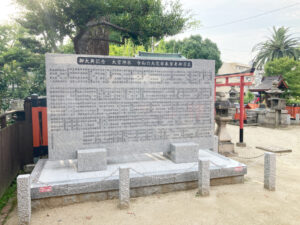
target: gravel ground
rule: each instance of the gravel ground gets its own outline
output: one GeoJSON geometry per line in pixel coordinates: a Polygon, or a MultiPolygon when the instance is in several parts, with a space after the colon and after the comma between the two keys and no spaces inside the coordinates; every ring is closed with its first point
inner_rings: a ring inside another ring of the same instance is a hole
{"type": "MultiPolygon", "coordinates": [[[[31,224],[41,224],[45,225],[62,224],[101,224],[108,225],[112,224],[119,225],[123,224],[138,225],[149,224],[153,225],[157,224],[170,225],[176,224],[181,225],[230,225],[259,225],[264,224],[277,225],[300,224],[300,126],[283,129],[273,129],[258,127],[245,127],[245,141],[247,144],[247,148],[235,148],[239,155],[233,158],[248,165],[248,174],[246,175],[244,184],[240,184],[211,187],[210,197],[196,197],[196,190],[175,192],[166,194],[156,195],[131,199],[130,209],[126,210],[120,210],[117,208],[118,200],[110,200],[98,202],[89,202],[51,209],[42,210],[33,212],[31,224]],[[257,145],[264,146],[278,146],[292,148],[293,153],[277,155],[277,184],[275,192],[268,191],[263,188],[263,157],[255,157],[263,154],[264,152],[255,148],[257,145]]],[[[233,138],[233,142],[238,141],[239,127],[230,125],[228,128],[233,138]]],[[[11,214],[6,224],[10,225],[14,225],[18,223],[16,208],[11,214]]]]}

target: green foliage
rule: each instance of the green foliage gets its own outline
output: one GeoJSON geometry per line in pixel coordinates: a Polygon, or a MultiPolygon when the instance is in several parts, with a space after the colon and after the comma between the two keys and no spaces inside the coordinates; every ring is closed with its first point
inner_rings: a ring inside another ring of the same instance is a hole
{"type": "Polygon", "coordinates": [[[195,35],[197,36],[192,36],[181,41],[176,41],[172,40],[168,42],[165,43],[166,52],[171,53],[180,53],[189,59],[210,59],[215,60],[215,70],[218,71],[222,64],[222,62],[220,58],[220,54],[221,54],[216,44],[210,40],[208,39],[204,39],[204,41],[200,35],[195,35]]]}
{"type": "Polygon", "coordinates": [[[253,101],[255,97],[253,93],[249,91],[248,91],[244,98],[244,103],[247,104],[253,101]]]}
{"type": "Polygon", "coordinates": [[[18,21],[24,27],[30,30],[30,33],[38,36],[42,36],[45,46],[52,49],[54,51],[58,51],[57,43],[62,44],[65,37],[69,37],[75,43],[87,30],[91,30],[96,27],[100,27],[109,30],[110,35],[109,39],[115,42],[126,39],[131,39],[134,44],[148,46],[152,37],[159,39],[167,35],[175,35],[190,25],[194,25],[195,21],[192,21],[188,13],[184,12],[181,5],[178,1],[170,2],[163,4],[161,0],[66,0],[15,0],[24,10],[22,16],[18,21]]]}
{"type": "Polygon", "coordinates": [[[267,63],[266,64],[264,69],[265,73],[264,75],[267,76],[274,76],[283,75],[288,72],[294,69],[298,62],[291,58],[287,57],[283,57],[283,58],[276,59],[267,63]]]}
{"type": "Polygon", "coordinates": [[[266,62],[271,61],[278,58],[287,57],[298,59],[299,57],[299,38],[294,38],[293,39],[292,34],[289,33],[289,28],[281,27],[277,29],[273,26],[273,32],[271,37],[270,37],[265,41],[258,43],[255,47],[254,45],[253,51],[258,51],[258,53],[254,60],[256,67],[263,67],[266,62]]]}
{"type": "Polygon", "coordinates": [[[0,36],[0,65],[1,63],[0,72],[0,109],[5,110],[9,107],[10,100],[15,99],[22,99],[31,93],[35,92],[39,94],[45,94],[45,69],[44,54],[47,50],[40,45],[33,37],[28,34],[24,28],[16,25],[7,25],[3,26],[0,26],[0,30],[3,31],[0,36]]]}
{"type": "Polygon", "coordinates": [[[16,191],[17,189],[16,178],[7,189],[1,197],[0,200],[0,212],[7,203],[9,200],[10,199],[16,196],[16,191]]]}
{"type": "Polygon", "coordinates": [[[276,59],[265,64],[265,76],[269,76],[282,75],[289,88],[288,90],[288,94],[295,98],[300,96],[300,62],[295,60],[292,58],[285,57],[283,58],[276,59]]]}
{"type": "Polygon", "coordinates": [[[286,103],[287,101],[287,105],[295,105],[300,106],[300,97],[298,96],[299,97],[294,97],[287,99],[286,103]]]}
{"type": "Polygon", "coordinates": [[[69,40],[66,44],[62,45],[58,48],[58,52],[60,53],[69,54],[75,54],[74,45],[72,42],[72,41],[69,40]]]}
{"type": "Polygon", "coordinates": [[[129,41],[126,41],[124,45],[110,45],[110,55],[115,56],[129,56],[133,57],[134,56],[140,51],[145,51],[145,50],[144,46],[135,46],[132,41],[128,40],[129,41]]]}

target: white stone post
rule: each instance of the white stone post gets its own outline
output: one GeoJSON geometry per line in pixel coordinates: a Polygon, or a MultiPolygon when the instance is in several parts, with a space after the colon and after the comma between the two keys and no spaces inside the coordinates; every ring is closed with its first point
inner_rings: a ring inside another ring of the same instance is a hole
{"type": "Polygon", "coordinates": [[[207,196],[209,195],[210,181],[210,176],[209,161],[207,160],[199,160],[198,165],[198,193],[202,196],[207,196]]]}
{"type": "Polygon", "coordinates": [[[267,152],[264,156],[264,188],[269,190],[271,191],[275,191],[276,179],[276,156],[274,153],[267,152]]]}
{"type": "Polygon", "coordinates": [[[130,172],[129,168],[119,168],[119,206],[121,209],[125,209],[129,207],[130,197],[130,172]]]}
{"type": "Polygon", "coordinates": [[[31,215],[31,200],[30,185],[31,187],[30,175],[28,174],[24,175],[19,175],[17,178],[17,193],[18,209],[19,225],[27,225],[30,223],[31,215]]]}

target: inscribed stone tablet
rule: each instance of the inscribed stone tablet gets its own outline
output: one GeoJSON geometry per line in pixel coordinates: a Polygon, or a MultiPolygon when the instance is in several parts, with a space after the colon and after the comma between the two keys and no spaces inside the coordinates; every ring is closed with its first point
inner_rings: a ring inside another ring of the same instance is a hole
{"type": "Polygon", "coordinates": [[[213,112],[214,108],[213,102],[214,96],[214,60],[179,60],[151,58],[139,58],[100,56],[46,54],[46,61],[49,152],[49,159],[54,160],[76,158],[76,151],[80,149],[99,148],[106,148],[108,156],[119,156],[139,153],[168,151],[171,143],[194,142],[199,143],[200,148],[212,148],[214,124],[213,112]]]}

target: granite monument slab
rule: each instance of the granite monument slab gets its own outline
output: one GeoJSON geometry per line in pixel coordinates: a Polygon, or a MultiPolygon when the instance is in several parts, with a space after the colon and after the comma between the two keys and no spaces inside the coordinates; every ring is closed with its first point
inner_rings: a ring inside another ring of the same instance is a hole
{"type": "Polygon", "coordinates": [[[213,149],[214,141],[214,72],[214,60],[203,60],[143,58],[100,56],[53,54],[46,54],[47,105],[48,115],[49,160],[75,159],[77,151],[83,149],[106,148],[108,157],[116,157],[124,155],[158,152],[167,152],[170,148],[170,143],[178,143],[191,142],[198,143],[201,148],[213,149]]]}

